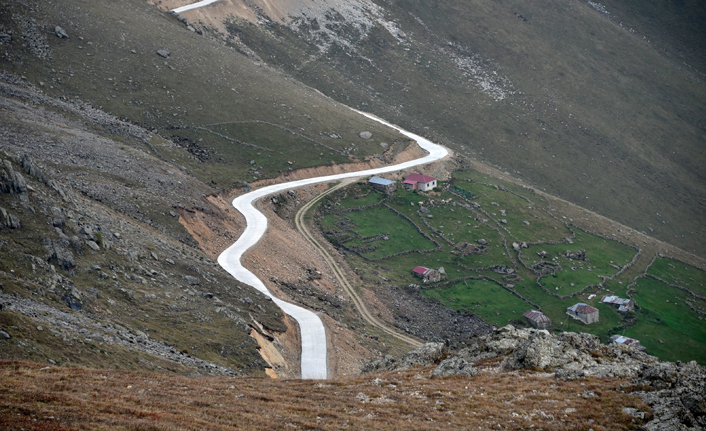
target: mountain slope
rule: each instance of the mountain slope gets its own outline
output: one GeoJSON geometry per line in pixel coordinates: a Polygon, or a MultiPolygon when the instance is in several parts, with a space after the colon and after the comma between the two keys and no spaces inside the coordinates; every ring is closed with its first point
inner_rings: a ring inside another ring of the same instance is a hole
{"type": "MultiPolygon", "coordinates": [[[[651,21],[644,31],[660,29],[660,34],[638,33],[622,24],[623,15],[606,14],[598,3],[566,2],[421,2],[406,0],[381,3],[362,17],[349,9],[364,10],[365,2],[354,2],[347,8],[335,2],[312,10],[307,2],[280,2],[277,16],[266,16],[266,8],[256,8],[258,21],[225,5],[185,13],[185,17],[208,17],[207,22],[222,22],[226,40],[253,51],[268,63],[281,68],[333,98],[370,111],[420,133],[425,133],[456,151],[499,166],[535,186],[702,256],[706,253],[702,236],[703,210],[706,200],[703,178],[705,89],[698,48],[689,48],[694,66],[685,67],[665,50],[664,45],[681,47],[688,33],[672,32],[651,21]]],[[[638,22],[648,22],[641,14],[629,18],[638,22]]],[[[649,6],[640,5],[649,16],[649,6]]]]}

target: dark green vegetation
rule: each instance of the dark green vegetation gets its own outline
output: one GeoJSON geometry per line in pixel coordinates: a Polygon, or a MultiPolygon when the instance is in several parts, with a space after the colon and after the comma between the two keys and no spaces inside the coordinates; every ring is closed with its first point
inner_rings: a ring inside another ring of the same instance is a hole
{"type": "Polygon", "coordinates": [[[375,122],[366,119],[276,70],[236,52],[219,42],[190,31],[173,16],[151,7],[141,0],[103,1],[70,0],[58,2],[37,2],[32,8],[13,1],[0,7],[0,28],[13,33],[12,42],[0,44],[3,71],[21,76],[50,96],[82,100],[174,141],[167,146],[152,142],[159,156],[187,170],[214,189],[229,190],[245,181],[274,177],[294,169],[367,159],[384,151],[380,142],[404,141],[403,137],[375,122]],[[59,39],[53,32],[55,25],[66,29],[69,39],[59,39]],[[29,49],[23,34],[30,35],[42,49],[29,49]],[[361,139],[358,134],[366,130],[373,133],[373,139],[361,139]],[[169,50],[168,58],[158,55],[157,50],[169,50]]]}
{"type": "Polygon", "coordinates": [[[459,153],[493,163],[537,187],[701,256],[706,255],[703,227],[706,192],[705,164],[706,60],[704,49],[706,6],[695,0],[680,2],[617,0],[604,3],[608,14],[602,12],[600,2],[526,2],[515,0],[445,1],[399,0],[378,3],[384,10],[385,18],[405,33],[396,38],[379,23],[363,29],[340,15],[297,18],[289,28],[275,19],[266,27],[232,19],[226,28],[264,59],[339,101],[364,109],[451,147],[459,153]]]}
{"type": "Polygon", "coordinates": [[[637,338],[656,355],[669,361],[694,359],[703,364],[706,360],[706,325],[703,320],[706,316],[706,272],[677,260],[666,258],[658,258],[648,270],[646,277],[637,281],[634,297],[642,309],[637,313],[640,323],[626,330],[625,335],[637,338]]]}
{"type": "Polygon", "coordinates": [[[452,309],[469,311],[496,325],[527,324],[522,315],[526,310],[539,307],[551,319],[555,330],[587,332],[599,335],[604,342],[613,334],[623,334],[639,339],[649,352],[667,360],[696,360],[706,363],[706,326],[703,321],[706,310],[705,292],[706,272],[672,259],[658,258],[643,278],[649,260],[634,266],[640,255],[638,248],[581,229],[579,223],[552,208],[548,199],[528,189],[468,170],[455,172],[450,182],[442,182],[436,191],[422,193],[399,190],[389,196],[375,192],[363,181],[333,194],[320,210],[319,225],[331,243],[346,252],[348,262],[366,285],[382,289],[391,284],[418,289],[421,284],[421,294],[439,301],[452,309]],[[600,322],[586,325],[566,315],[566,307],[583,301],[599,309],[600,322]],[[622,315],[614,306],[600,303],[602,296],[612,294],[625,298],[632,294],[637,303],[635,311],[622,315]],[[410,272],[418,265],[438,270],[442,266],[446,275],[438,282],[424,283],[410,272]],[[634,274],[638,274],[637,285],[629,289],[634,274]]]}

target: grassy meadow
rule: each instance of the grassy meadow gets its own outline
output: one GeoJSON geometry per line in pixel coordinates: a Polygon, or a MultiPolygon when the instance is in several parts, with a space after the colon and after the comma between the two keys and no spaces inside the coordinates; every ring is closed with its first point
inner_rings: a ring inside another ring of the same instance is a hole
{"type": "Polygon", "coordinates": [[[527,325],[522,313],[537,306],[552,320],[554,330],[588,332],[599,336],[606,343],[612,334],[624,334],[641,340],[649,352],[667,360],[696,360],[705,364],[706,336],[702,313],[706,312],[706,301],[683,290],[668,285],[650,276],[691,289],[695,295],[703,295],[706,272],[673,259],[660,257],[648,268],[644,266],[631,270],[648,277],[639,278],[631,291],[637,304],[634,312],[623,315],[613,305],[599,303],[603,295],[616,294],[624,298],[633,276],[616,274],[638,257],[638,249],[613,238],[604,237],[582,230],[569,218],[551,208],[544,198],[529,190],[468,170],[455,172],[448,182],[443,182],[432,192],[412,192],[401,189],[388,196],[375,192],[363,180],[333,194],[319,209],[318,224],[331,243],[355,252],[346,254],[347,261],[361,278],[360,282],[382,290],[387,283],[403,286],[421,285],[421,295],[438,301],[452,309],[469,311],[496,325],[527,325]],[[588,326],[566,315],[566,308],[578,302],[585,302],[599,309],[600,321],[588,326]],[[425,284],[410,272],[416,265],[445,270],[441,282],[425,284]],[[481,245],[487,247],[480,253],[459,253],[469,245],[481,245]],[[419,231],[440,244],[441,249],[429,252],[434,246],[419,231]],[[376,204],[381,201],[398,212],[376,204]],[[542,267],[552,269],[539,277],[542,267]],[[407,250],[417,251],[400,255],[395,254],[407,250]]]}

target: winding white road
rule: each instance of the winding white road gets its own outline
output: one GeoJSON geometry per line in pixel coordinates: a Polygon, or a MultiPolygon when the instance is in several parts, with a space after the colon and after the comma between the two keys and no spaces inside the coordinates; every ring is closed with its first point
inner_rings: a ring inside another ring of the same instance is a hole
{"type": "Polygon", "coordinates": [[[220,0],[203,0],[198,2],[188,5],[173,9],[172,12],[180,13],[186,11],[193,9],[199,8],[216,2],[220,0]]]}
{"type": "Polygon", "coordinates": [[[366,113],[356,111],[365,116],[395,129],[404,135],[414,140],[430,154],[422,158],[395,165],[379,168],[300,180],[265,187],[238,197],[232,203],[235,209],[242,213],[246,221],[246,228],[239,239],[219,256],[218,263],[236,279],[255,288],[272,299],[286,313],[295,319],[299,324],[302,344],[301,349],[301,379],[327,379],[327,354],[326,333],[321,319],[313,312],[274,297],[267,289],[261,280],[242,265],[241,259],[245,252],[259,241],[267,230],[267,218],[254,207],[254,202],[263,197],[286,190],[317,183],[336,181],[346,178],[367,176],[391,172],[429,163],[443,158],[449,154],[446,149],[422,137],[404,130],[366,113]]]}

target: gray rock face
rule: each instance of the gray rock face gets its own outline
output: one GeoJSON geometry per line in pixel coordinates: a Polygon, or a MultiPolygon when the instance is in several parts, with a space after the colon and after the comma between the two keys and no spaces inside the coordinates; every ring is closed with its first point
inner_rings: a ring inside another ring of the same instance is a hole
{"type": "Polygon", "coordinates": [[[28,192],[27,183],[24,177],[18,172],[13,169],[12,164],[7,160],[3,160],[0,172],[0,192],[9,193],[15,195],[20,195],[20,198],[26,197],[28,192]]]}
{"type": "Polygon", "coordinates": [[[76,266],[76,262],[73,254],[68,247],[72,244],[68,241],[63,239],[45,239],[45,246],[50,253],[49,260],[56,259],[58,266],[67,271],[72,271],[76,266]]]}
{"type": "Polygon", "coordinates": [[[11,43],[12,39],[12,37],[10,34],[6,33],[0,33],[0,43],[11,43]]]}
{"type": "Polygon", "coordinates": [[[68,37],[69,37],[67,33],[62,27],[58,26],[56,26],[54,30],[55,35],[59,38],[62,39],[68,39],[68,37]]]}

